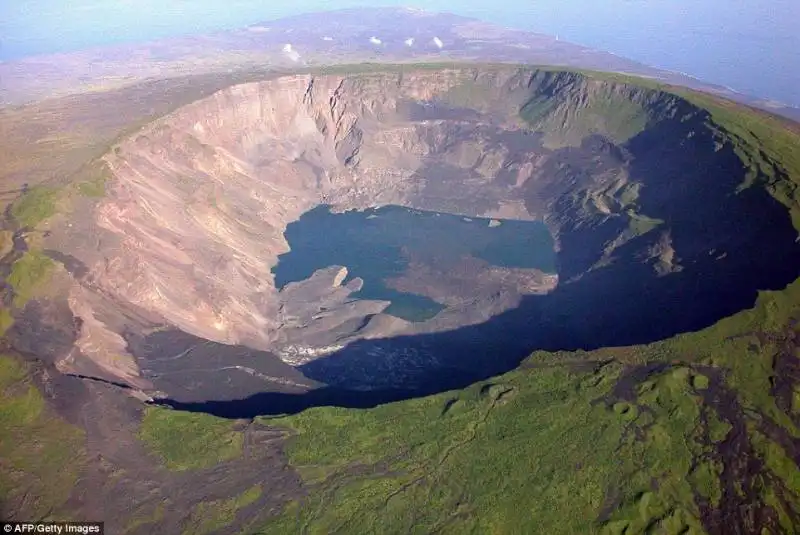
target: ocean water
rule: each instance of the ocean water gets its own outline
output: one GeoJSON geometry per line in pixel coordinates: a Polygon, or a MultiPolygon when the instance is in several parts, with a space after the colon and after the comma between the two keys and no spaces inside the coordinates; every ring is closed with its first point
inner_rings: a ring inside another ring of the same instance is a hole
{"type": "Polygon", "coordinates": [[[434,316],[444,307],[425,296],[401,292],[387,286],[386,280],[405,273],[411,260],[427,264],[468,256],[482,259],[494,266],[538,269],[550,273],[556,272],[556,257],[552,238],[544,223],[500,220],[500,226],[490,226],[490,219],[465,217],[393,206],[334,214],[327,206],[320,206],[304,214],[299,220],[288,225],[285,236],[292,251],[280,256],[274,271],[276,287],[281,288],[290,282],[304,280],[316,270],[333,265],[342,265],[348,268],[349,278],[359,277],[364,280],[363,288],[354,297],[365,299],[389,300],[392,304],[385,312],[412,321],[421,321],[434,316]]]}
{"type": "Polygon", "coordinates": [[[558,36],[564,40],[611,52],[653,66],[682,73],[747,94],[800,107],[800,33],[796,30],[800,15],[800,1],[794,0],[658,0],[538,0],[524,3],[515,1],[498,9],[479,6],[473,1],[474,7],[467,9],[471,15],[501,24],[558,36]]]}

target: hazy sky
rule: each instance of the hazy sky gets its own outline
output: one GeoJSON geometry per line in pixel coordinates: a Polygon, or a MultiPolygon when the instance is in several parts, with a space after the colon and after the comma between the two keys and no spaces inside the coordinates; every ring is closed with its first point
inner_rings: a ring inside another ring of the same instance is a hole
{"type": "MultiPolygon", "coordinates": [[[[800,0],[509,0],[502,2],[467,0],[424,0],[415,4],[433,10],[455,12],[510,26],[558,35],[564,39],[610,51],[657,66],[686,72],[709,81],[731,86],[735,89],[800,105],[800,0]]],[[[237,27],[263,20],[297,13],[363,5],[415,5],[414,1],[298,0],[287,2],[244,0],[0,0],[0,60],[102,44],[237,27]]]]}

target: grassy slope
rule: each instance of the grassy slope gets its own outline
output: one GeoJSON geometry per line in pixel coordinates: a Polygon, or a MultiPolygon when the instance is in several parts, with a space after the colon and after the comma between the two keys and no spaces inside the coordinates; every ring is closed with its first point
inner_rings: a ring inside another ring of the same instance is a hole
{"type": "Polygon", "coordinates": [[[16,201],[11,210],[11,214],[19,223],[22,227],[34,227],[42,221],[52,216],[56,213],[56,202],[58,194],[57,190],[53,188],[42,186],[32,187],[16,201]]]}
{"type": "Polygon", "coordinates": [[[139,437],[152,451],[158,455],[169,469],[177,471],[210,467],[224,461],[240,456],[242,452],[243,435],[232,430],[231,421],[221,420],[204,414],[168,411],[147,407],[139,437]]]}
{"type": "Polygon", "coordinates": [[[531,99],[521,110],[521,117],[530,124],[545,133],[544,144],[547,148],[555,149],[570,146],[579,146],[584,138],[595,132],[601,132],[618,144],[624,143],[642,131],[647,126],[647,114],[644,107],[606,90],[597,95],[592,95],[582,107],[575,109],[572,105],[560,106],[553,98],[541,97],[531,99]]]}
{"type": "MultiPolygon", "coordinates": [[[[5,291],[11,294],[10,307],[6,307],[0,300],[0,339],[14,323],[13,311],[23,308],[28,301],[43,292],[47,287],[54,265],[53,261],[41,253],[34,251],[27,251],[10,266],[9,273],[5,281],[7,285],[5,291]]],[[[0,297],[2,297],[2,291],[0,291],[0,297]]]]}
{"type": "MultiPolygon", "coordinates": [[[[36,518],[55,518],[62,520],[73,516],[64,505],[77,479],[83,463],[83,434],[81,430],[68,424],[51,414],[37,388],[32,382],[25,366],[10,356],[0,354],[0,504],[14,504],[25,503],[27,515],[24,520],[36,518]]],[[[4,519],[8,519],[3,505],[0,514],[4,519]]]]}
{"type": "Polygon", "coordinates": [[[260,486],[254,486],[239,495],[227,500],[221,500],[202,503],[195,507],[184,531],[184,535],[202,535],[216,531],[228,525],[233,522],[239,510],[255,502],[261,496],[262,490],[260,486]]]}
{"type": "Polygon", "coordinates": [[[54,264],[47,256],[35,251],[27,251],[12,264],[6,279],[7,287],[6,291],[12,296],[9,308],[0,303],[0,338],[4,335],[14,322],[12,311],[24,307],[29,300],[45,290],[49,281],[54,264]]]}
{"type": "Polygon", "coordinates": [[[54,264],[48,257],[38,252],[28,251],[12,264],[11,272],[6,280],[13,290],[14,296],[12,304],[16,308],[22,307],[43,288],[47,281],[54,264]]]}
{"type": "Polygon", "coordinates": [[[476,385],[463,391],[351,414],[342,410],[318,409],[275,423],[294,427],[299,434],[288,453],[297,465],[324,469],[325,477],[304,507],[288,512],[265,530],[271,533],[299,532],[302,525],[311,533],[368,532],[533,533],[543,529],[550,533],[589,532],[614,487],[622,489],[621,506],[599,524],[610,533],[621,533],[624,526],[638,533],[653,518],[666,517],[678,528],[698,528],[694,503],[680,497],[691,496],[691,486],[684,477],[698,448],[692,441],[699,409],[685,369],[667,373],[657,379],[660,403],[655,404],[653,391],[641,393],[633,403],[615,399],[610,393],[623,370],[619,364],[608,364],[594,373],[571,373],[568,367],[559,366],[509,373],[495,382],[476,385]],[[652,491],[650,481],[658,466],[671,468],[658,490],[652,491]],[[356,466],[365,472],[361,478],[347,477],[356,466]],[[649,428],[650,439],[637,441],[636,435],[649,428]]]}

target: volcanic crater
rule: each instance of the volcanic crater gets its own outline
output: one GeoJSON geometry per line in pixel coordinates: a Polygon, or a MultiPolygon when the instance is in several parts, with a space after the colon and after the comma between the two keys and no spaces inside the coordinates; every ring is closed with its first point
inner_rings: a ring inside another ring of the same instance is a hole
{"type": "Polygon", "coordinates": [[[758,290],[782,288],[800,274],[800,243],[787,210],[762,187],[750,187],[765,178],[746,166],[747,152],[711,121],[708,112],[665,89],[642,87],[620,77],[513,66],[403,67],[360,72],[344,69],[286,75],[230,87],[172,112],[118,142],[99,162],[108,178],[103,199],[76,198],[68,224],[52,223],[45,243],[71,272],[68,304],[27,310],[8,334],[14,345],[52,358],[63,372],[125,384],[173,404],[233,416],[291,411],[313,404],[370,404],[457,387],[513,368],[534,350],[579,350],[650,342],[703,327],[753,304],[758,290]],[[274,272],[280,256],[290,252],[286,227],[322,205],[334,213],[391,206],[493,221],[544,222],[554,241],[558,273],[489,265],[475,257],[441,258],[414,264],[394,284],[441,303],[441,312],[417,322],[386,313],[391,302],[357,297],[364,275],[344,265],[321,266],[307,279],[276,287],[274,272]],[[57,325],[65,343],[34,347],[43,330],[57,325]]]}

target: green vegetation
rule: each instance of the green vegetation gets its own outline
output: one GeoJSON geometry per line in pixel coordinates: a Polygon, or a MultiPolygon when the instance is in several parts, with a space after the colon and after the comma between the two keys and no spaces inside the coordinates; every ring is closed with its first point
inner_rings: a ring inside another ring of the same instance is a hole
{"type": "Polygon", "coordinates": [[[14,385],[26,379],[26,368],[10,356],[0,355],[0,390],[4,391],[14,385]]]}
{"type": "Polygon", "coordinates": [[[704,390],[708,388],[709,384],[709,379],[704,375],[700,374],[692,375],[692,386],[697,390],[704,390]]]}
{"type": "Polygon", "coordinates": [[[14,320],[10,310],[4,307],[0,306],[0,337],[4,336],[4,335],[13,324],[14,320]]]}
{"type": "Polygon", "coordinates": [[[52,216],[56,213],[56,204],[58,196],[58,189],[43,186],[32,187],[14,203],[11,210],[11,214],[18,223],[24,227],[33,227],[52,216]]]}
{"type": "Polygon", "coordinates": [[[7,281],[14,291],[13,307],[24,307],[28,300],[40,293],[48,282],[54,263],[50,258],[38,252],[28,251],[13,264],[7,281]]]}
{"type": "MultiPolygon", "coordinates": [[[[293,70],[293,72],[315,74],[344,75],[365,74],[387,72],[395,72],[402,73],[406,71],[434,71],[446,69],[478,67],[484,67],[490,65],[478,65],[468,62],[448,61],[450,62],[442,62],[422,63],[416,62],[387,64],[366,62],[351,64],[327,65],[305,69],[293,70]]],[[[500,64],[494,64],[490,66],[501,67],[508,67],[508,65],[500,64]]]]}
{"type": "Polygon", "coordinates": [[[72,490],[85,460],[83,456],[83,432],[50,414],[40,393],[29,377],[28,370],[14,358],[0,354],[0,460],[0,503],[16,503],[25,498],[28,515],[38,518],[71,518],[71,512],[63,507],[72,490]]]}
{"type": "Polygon", "coordinates": [[[699,332],[683,334],[664,341],[636,347],[636,360],[641,363],[671,361],[696,362],[724,370],[726,374],[726,386],[735,391],[744,410],[757,412],[781,425],[794,436],[800,437],[800,431],[788,415],[778,408],[774,398],[771,394],[771,378],[773,374],[774,355],[778,353],[788,337],[794,337],[792,325],[800,315],[800,280],[796,280],[783,291],[761,292],[754,308],[743,311],[699,332]]]}
{"type": "Polygon", "coordinates": [[[184,535],[202,535],[216,531],[232,523],[238,511],[243,508],[254,503],[261,497],[262,491],[260,486],[256,485],[237,496],[227,500],[219,500],[201,503],[196,506],[192,512],[188,527],[184,531],[184,535]]]}
{"type": "Polygon", "coordinates": [[[566,72],[556,73],[548,72],[545,76],[567,78],[563,80],[563,85],[554,96],[548,92],[537,92],[520,108],[520,116],[529,125],[545,134],[544,140],[545,146],[552,148],[579,145],[584,138],[595,133],[603,134],[618,143],[624,143],[645,129],[650,118],[644,106],[629,98],[621,89],[626,89],[622,84],[593,84],[589,78],[586,90],[579,82],[588,80],[566,72]],[[581,102],[576,107],[575,102],[581,102]]]}
{"type": "Polygon", "coordinates": [[[689,481],[700,497],[708,500],[711,505],[715,507],[719,505],[722,495],[722,490],[720,486],[720,479],[722,472],[722,467],[720,463],[711,461],[706,461],[698,464],[695,468],[689,475],[689,481]]]}
{"type": "Polygon", "coordinates": [[[751,441],[758,454],[766,465],[763,471],[778,479],[779,484],[765,490],[764,495],[765,502],[778,514],[780,523],[787,532],[796,532],[797,526],[792,523],[790,514],[785,508],[791,508],[795,518],[800,514],[800,472],[795,461],[790,458],[779,444],[771,440],[752,426],[750,426],[751,441]],[[781,496],[784,500],[778,500],[776,496],[781,496]]]}
{"type": "Polygon", "coordinates": [[[628,183],[623,186],[619,192],[618,197],[620,204],[624,207],[628,207],[634,205],[639,198],[642,185],[636,181],[632,183],[628,183]]]}
{"type": "Polygon", "coordinates": [[[7,307],[0,303],[0,337],[4,336],[14,323],[13,309],[24,307],[31,298],[42,295],[48,288],[52,271],[55,264],[50,258],[38,252],[32,251],[27,251],[12,264],[6,282],[13,297],[11,301],[11,307],[7,307]]]}
{"type": "Polygon", "coordinates": [[[102,198],[105,194],[105,186],[106,184],[104,180],[95,179],[95,180],[85,182],[78,184],[79,192],[84,196],[94,198],[102,198]]]}
{"type": "Polygon", "coordinates": [[[169,469],[178,471],[211,467],[221,462],[238,457],[242,454],[243,437],[242,433],[234,431],[230,421],[216,418],[205,414],[180,412],[148,407],[145,412],[139,436],[149,447],[154,454],[158,455],[169,469]]]}
{"type": "Polygon", "coordinates": [[[632,210],[627,210],[627,215],[629,216],[628,231],[630,235],[635,236],[644,235],[664,223],[664,221],[660,219],[650,217],[642,214],[638,214],[632,210]]]}
{"type": "MultiPolygon", "coordinates": [[[[263,529],[268,533],[432,532],[439,530],[455,533],[586,533],[594,531],[639,533],[654,522],[673,534],[701,528],[689,478],[693,456],[700,452],[698,442],[699,397],[692,390],[688,368],[665,371],[640,386],[634,404],[614,398],[611,392],[626,370],[620,364],[609,364],[592,373],[572,373],[567,365],[517,371],[461,391],[361,411],[327,408],[312,409],[295,416],[265,420],[267,424],[291,427],[297,434],[288,451],[294,466],[316,468],[315,491],[300,508],[290,508],[263,529]],[[609,496],[615,496],[611,514],[601,514],[609,496]],[[652,489],[651,478],[659,479],[658,490],[652,489]]],[[[550,354],[536,354],[529,359],[532,364],[540,358],[551,360],[550,354]]],[[[708,477],[702,483],[713,492],[720,492],[708,477]]]]}
{"type": "Polygon", "coordinates": [[[101,198],[105,196],[106,192],[106,185],[111,176],[110,170],[105,162],[99,161],[92,163],[84,173],[84,180],[77,184],[79,193],[83,196],[93,198],[101,198]]]}
{"type": "Polygon", "coordinates": [[[519,112],[522,119],[531,125],[537,125],[544,121],[550,113],[554,110],[557,105],[555,100],[544,95],[535,95],[523,105],[519,112]]]}
{"type": "Polygon", "coordinates": [[[0,230],[0,257],[2,257],[12,250],[13,246],[13,233],[9,231],[5,230],[0,230]]]}
{"type": "Polygon", "coordinates": [[[782,478],[787,490],[792,494],[791,498],[794,503],[800,503],[800,471],[793,460],[787,456],[783,448],[778,444],[759,431],[751,428],[752,443],[765,462],[767,468],[775,475],[782,478]]]}
{"type": "Polygon", "coordinates": [[[159,503],[153,510],[145,512],[141,510],[134,512],[132,521],[126,526],[124,533],[133,533],[143,526],[156,524],[163,519],[165,512],[165,507],[163,503],[159,503]]]}

